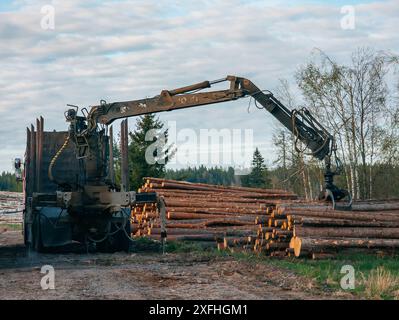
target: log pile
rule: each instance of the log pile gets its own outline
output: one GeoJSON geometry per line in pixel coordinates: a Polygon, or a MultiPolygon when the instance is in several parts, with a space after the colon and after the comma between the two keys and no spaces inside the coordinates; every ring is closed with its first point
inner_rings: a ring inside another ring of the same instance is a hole
{"type": "MultiPolygon", "coordinates": [[[[308,202],[298,199],[296,195],[283,190],[270,190],[251,188],[215,186],[151,178],[145,178],[145,182],[139,192],[156,192],[164,198],[167,208],[167,232],[169,240],[184,241],[196,241],[208,246],[216,246],[221,250],[249,250],[277,257],[293,256],[320,259],[333,257],[339,250],[350,248],[393,250],[399,247],[399,200],[373,201],[354,202],[352,211],[333,210],[330,204],[317,202],[308,202]]],[[[161,231],[158,211],[155,204],[140,205],[132,209],[133,237],[147,237],[159,241],[161,231]]]]}
{"type": "MultiPolygon", "coordinates": [[[[145,178],[145,182],[138,192],[156,192],[165,199],[167,210],[167,217],[166,226],[169,240],[186,241],[196,241],[209,246],[213,245],[219,248],[242,248],[253,249],[259,236],[259,225],[255,222],[267,219],[269,214],[278,202],[289,202],[297,199],[296,195],[284,190],[279,190],[220,186],[152,178],[145,178]]],[[[161,231],[159,214],[155,204],[145,204],[134,207],[132,211],[132,231],[134,237],[147,237],[152,239],[159,240],[161,231]]]]}
{"type": "Polygon", "coordinates": [[[24,206],[23,201],[24,201],[22,193],[0,191],[0,224],[3,223],[13,224],[14,223],[22,223],[22,211],[24,206]]]}
{"type": "Polygon", "coordinates": [[[354,202],[352,211],[342,211],[334,210],[329,207],[320,207],[320,206],[305,208],[297,207],[294,205],[282,205],[277,210],[287,216],[287,222],[290,226],[293,233],[290,242],[288,252],[298,257],[303,256],[330,255],[344,249],[351,249],[355,248],[368,249],[377,249],[387,251],[393,251],[399,247],[399,201],[385,201],[381,202],[375,201],[354,202]]]}
{"type": "Polygon", "coordinates": [[[265,252],[273,256],[280,256],[310,257],[316,259],[333,257],[338,251],[346,249],[376,249],[393,252],[399,245],[399,201],[378,201],[356,202],[353,206],[352,211],[333,210],[331,206],[325,203],[307,202],[301,202],[297,201],[276,203],[276,205],[271,211],[268,218],[259,217],[256,222],[259,226],[259,237],[255,242],[254,251],[259,252],[265,252]]]}

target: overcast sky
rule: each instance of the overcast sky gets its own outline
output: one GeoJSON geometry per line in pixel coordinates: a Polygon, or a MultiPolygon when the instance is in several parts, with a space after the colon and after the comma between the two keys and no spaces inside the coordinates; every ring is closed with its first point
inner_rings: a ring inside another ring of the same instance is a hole
{"type": "MultiPolygon", "coordinates": [[[[26,127],[38,116],[45,116],[45,130],[64,130],[67,126],[63,117],[67,103],[85,106],[98,104],[99,100],[122,101],[154,96],[164,89],[171,89],[201,81],[217,79],[232,74],[249,78],[262,89],[275,90],[281,77],[292,81],[295,71],[309,59],[313,49],[319,48],[343,63],[358,46],[370,46],[378,50],[387,50],[398,54],[399,0],[375,1],[331,1],[301,0],[297,1],[199,0],[194,1],[136,0],[37,1],[33,0],[0,0],[0,170],[10,171],[12,159],[24,155],[26,127]],[[355,10],[355,29],[341,28],[342,7],[352,5],[355,10]],[[44,5],[52,5],[55,11],[55,29],[42,29],[42,23],[47,10],[42,11],[44,5]]],[[[190,128],[199,133],[200,129],[240,128],[253,130],[255,146],[259,146],[269,163],[273,161],[272,133],[277,124],[265,113],[254,108],[247,112],[248,98],[234,102],[197,109],[177,111],[159,115],[162,121],[176,121],[178,129],[190,128]]],[[[133,129],[135,120],[129,121],[133,129]]]]}

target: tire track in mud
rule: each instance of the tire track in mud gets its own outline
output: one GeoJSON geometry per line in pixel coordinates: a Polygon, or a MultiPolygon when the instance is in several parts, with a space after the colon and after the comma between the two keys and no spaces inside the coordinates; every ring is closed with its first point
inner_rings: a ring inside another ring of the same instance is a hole
{"type": "Polygon", "coordinates": [[[318,289],[311,280],[300,277],[289,271],[266,264],[241,261],[230,257],[212,258],[195,253],[176,254],[142,253],[88,254],[79,249],[71,252],[46,254],[29,253],[23,245],[23,239],[19,232],[6,232],[0,236],[0,299],[169,299],[194,299],[199,300],[222,299],[312,299],[334,298],[329,294],[318,289]],[[46,263],[55,267],[55,290],[42,290],[40,286],[40,267],[46,263]]]}

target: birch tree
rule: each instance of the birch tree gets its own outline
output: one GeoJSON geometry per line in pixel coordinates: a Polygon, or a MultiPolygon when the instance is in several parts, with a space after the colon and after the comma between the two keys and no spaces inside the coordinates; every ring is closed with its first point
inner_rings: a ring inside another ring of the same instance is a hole
{"type": "Polygon", "coordinates": [[[298,84],[308,106],[330,129],[335,134],[339,147],[339,153],[344,163],[348,188],[355,199],[372,197],[372,169],[376,156],[376,140],[381,127],[385,125],[384,111],[386,107],[388,92],[386,77],[388,70],[388,63],[385,54],[366,48],[360,48],[353,53],[349,64],[339,64],[320,50],[313,61],[300,68],[296,76],[298,84]]]}

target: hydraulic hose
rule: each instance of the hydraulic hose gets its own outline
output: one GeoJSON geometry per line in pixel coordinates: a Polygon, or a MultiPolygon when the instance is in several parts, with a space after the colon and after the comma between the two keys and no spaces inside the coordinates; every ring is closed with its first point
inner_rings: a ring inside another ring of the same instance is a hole
{"type": "Polygon", "coordinates": [[[50,180],[50,181],[55,182],[52,172],[54,166],[59,157],[65,149],[67,146],[70,140],[70,135],[68,135],[64,142],[64,143],[52,159],[49,165],[48,172],[48,176],[50,180]]]}

